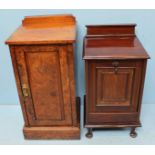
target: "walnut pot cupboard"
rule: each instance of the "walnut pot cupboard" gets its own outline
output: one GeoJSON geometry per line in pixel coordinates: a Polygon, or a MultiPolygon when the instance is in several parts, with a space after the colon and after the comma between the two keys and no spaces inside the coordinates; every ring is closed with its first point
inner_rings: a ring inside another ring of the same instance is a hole
{"type": "Polygon", "coordinates": [[[87,26],[87,34],[84,39],[84,43],[83,58],[85,61],[86,92],[85,101],[85,112],[84,125],[88,130],[87,137],[92,137],[92,129],[103,128],[114,128],[131,127],[130,137],[136,137],[136,133],[135,128],[141,126],[140,119],[140,114],[142,95],[145,75],[147,60],[149,56],[139,41],[135,34],[135,24],[124,24],[122,25],[91,25],[87,26]]]}
{"type": "Polygon", "coordinates": [[[22,25],[16,30],[6,42],[9,46],[14,70],[18,92],[23,113],[25,124],[23,131],[25,138],[32,139],[80,139],[80,120],[79,115],[80,107],[79,103],[80,101],[78,97],[76,97],[75,87],[74,72],[74,60],[73,56],[74,52],[74,46],[76,35],[76,23],[75,18],[71,15],[56,15],[52,16],[33,16],[27,17],[22,21],[22,25]]]}

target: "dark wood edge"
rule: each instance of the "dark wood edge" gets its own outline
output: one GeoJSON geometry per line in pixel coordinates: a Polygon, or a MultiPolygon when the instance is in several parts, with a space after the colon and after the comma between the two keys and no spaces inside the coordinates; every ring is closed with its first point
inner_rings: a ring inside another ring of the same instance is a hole
{"type": "Polygon", "coordinates": [[[138,25],[134,23],[127,23],[129,24],[126,23],[122,24],[124,23],[120,24],[107,24],[101,25],[103,24],[99,25],[86,25],[86,27],[130,27],[128,26],[134,27],[138,25]]]}
{"type": "Polygon", "coordinates": [[[133,123],[129,124],[109,124],[105,125],[107,124],[103,125],[86,125],[83,127],[88,128],[122,128],[135,127],[141,127],[141,123],[137,122],[137,124],[131,124],[133,123]]]}
{"type": "Polygon", "coordinates": [[[83,59],[86,60],[130,60],[128,59],[132,60],[130,59],[137,60],[135,59],[139,60],[140,59],[145,59],[143,60],[148,59],[150,58],[148,57],[140,57],[142,58],[136,57],[126,57],[128,58],[122,57],[114,57],[116,58],[112,57],[96,57],[92,56],[94,57],[90,56],[83,56],[83,59]]]}
{"type": "Polygon", "coordinates": [[[86,120],[86,96],[85,94],[83,99],[84,101],[84,118],[83,125],[85,128],[86,120]]]}
{"type": "Polygon", "coordinates": [[[76,39],[72,40],[69,40],[65,41],[67,40],[57,41],[52,42],[54,41],[25,41],[27,42],[23,41],[8,41],[10,40],[5,41],[5,44],[14,45],[39,45],[37,44],[44,45],[53,45],[58,44],[62,45],[66,44],[75,43],[76,41],[76,39]]]}
{"type": "Polygon", "coordinates": [[[76,97],[76,103],[77,115],[77,119],[78,125],[80,128],[80,118],[81,110],[80,112],[81,104],[80,97],[76,97]]]}
{"type": "Polygon", "coordinates": [[[96,35],[89,35],[89,34],[84,37],[86,38],[93,38],[91,39],[97,38],[101,38],[102,39],[104,37],[134,37],[137,35],[133,34],[110,34],[96,35]]]}

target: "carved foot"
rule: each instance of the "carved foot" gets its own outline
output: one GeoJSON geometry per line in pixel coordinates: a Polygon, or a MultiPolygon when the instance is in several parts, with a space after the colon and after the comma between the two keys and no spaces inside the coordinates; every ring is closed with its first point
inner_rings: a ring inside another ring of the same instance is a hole
{"type": "Polygon", "coordinates": [[[135,128],[131,128],[130,136],[133,138],[136,138],[137,136],[137,132],[136,134],[135,128]]]}
{"type": "Polygon", "coordinates": [[[92,132],[92,128],[88,128],[88,131],[85,136],[88,138],[92,138],[93,136],[92,132]]]}

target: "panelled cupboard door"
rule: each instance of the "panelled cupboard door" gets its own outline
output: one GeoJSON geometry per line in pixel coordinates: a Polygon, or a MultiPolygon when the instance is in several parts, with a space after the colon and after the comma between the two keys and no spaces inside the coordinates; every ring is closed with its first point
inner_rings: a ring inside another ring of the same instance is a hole
{"type": "Polygon", "coordinates": [[[18,72],[21,84],[24,101],[24,106],[25,106],[28,119],[30,125],[33,126],[43,126],[43,125],[47,126],[72,125],[71,110],[70,93],[68,73],[67,47],[68,46],[56,46],[44,45],[46,46],[39,45],[35,46],[30,45],[28,46],[15,46],[15,52],[16,60],[18,68],[18,72]]]}
{"type": "Polygon", "coordinates": [[[141,60],[129,60],[131,61],[123,60],[111,60],[99,61],[95,61],[91,60],[93,61],[89,61],[88,68],[88,81],[88,102],[89,104],[87,105],[90,113],[129,113],[127,112],[133,113],[137,113],[138,111],[138,106],[139,100],[138,102],[140,87],[142,72],[143,61],[141,60]]]}

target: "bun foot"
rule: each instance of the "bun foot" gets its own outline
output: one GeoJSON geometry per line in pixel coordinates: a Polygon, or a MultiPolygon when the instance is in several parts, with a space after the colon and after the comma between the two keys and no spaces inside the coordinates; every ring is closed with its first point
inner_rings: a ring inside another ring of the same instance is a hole
{"type": "Polygon", "coordinates": [[[132,138],[136,138],[137,136],[137,132],[136,134],[135,128],[132,128],[130,134],[130,135],[132,138]]]}
{"type": "Polygon", "coordinates": [[[88,138],[92,138],[93,136],[92,132],[92,128],[88,128],[88,131],[85,136],[88,138]]]}

